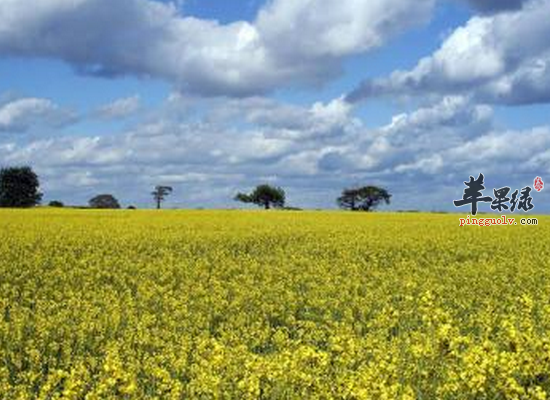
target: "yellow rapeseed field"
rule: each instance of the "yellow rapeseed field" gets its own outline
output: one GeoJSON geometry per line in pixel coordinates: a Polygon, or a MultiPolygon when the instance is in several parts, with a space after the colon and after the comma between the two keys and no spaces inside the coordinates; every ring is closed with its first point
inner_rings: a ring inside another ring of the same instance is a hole
{"type": "Polygon", "coordinates": [[[539,218],[539,227],[458,227],[458,215],[424,214],[363,214],[330,212],[154,211],[0,210],[0,399],[456,399],[546,399],[550,391],[550,218],[539,218]]]}

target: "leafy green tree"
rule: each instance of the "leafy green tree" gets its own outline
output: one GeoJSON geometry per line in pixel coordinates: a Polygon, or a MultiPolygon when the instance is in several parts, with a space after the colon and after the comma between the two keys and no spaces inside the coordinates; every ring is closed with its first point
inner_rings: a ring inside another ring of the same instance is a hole
{"type": "Polygon", "coordinates": [[[281,188],[268,185],[260,185],[255,188],[253,192],[249,194],[238,193],[233,200],[245,203],[255,204],[268,210],[273,207],[276,208],[281,208],[285,207],[286,197],[285,191],[281,188]]]}
{"type": "Polygon", "coordinates": [[[93,197],[89,202],[89,207],[97,209],[120,209],[120,205],[117,199],[113,195],[107,194],[103,194],[93,197]]]}
{"type": "Polygon", "coordinates": [[[42,198],[42,193],[39,192],[39,181],[38,177],[30,167],[26,166],[22,167],[14,167],[2,168],[0,171],[0,207],[26,208],[33,207],[39,204],[42,198]]]}
{"type": "Polygon", "coordinates": [[[156,186],[155,190],[151,193],[156,203],[157,207],[157,209],[161,209],[161,204],[165,199],[167,196],[173,192],[173,188],[169,186],[156,186]]]}
{"type": "Polygon", "coordinates": [[[341,196],[336,200],[342,209],[346,209],[354,211],[364,211],[368,212],[373,210],[383,203],[389,204],[392,196],[386,189],[374,186],[363,187],[344,189],[341,196]]]}
{"type": "Polygon", "coordinates": [[[64,203],[63,202],[54,200],[54,201],[49,202],[49,207],[60,208],[64,207],[64,203]]]}

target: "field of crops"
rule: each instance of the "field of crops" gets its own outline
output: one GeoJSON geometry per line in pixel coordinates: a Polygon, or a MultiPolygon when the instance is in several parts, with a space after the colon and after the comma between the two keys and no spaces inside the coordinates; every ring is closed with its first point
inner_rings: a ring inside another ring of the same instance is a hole
{"type": "Polygon", "coordinates": [[[458,227],[458,215],[321,213],[317,212],[169,211],[117,211],[32,210],[24,211],[0,211],[0,399],[181,399],[188,398],[217,399],[467,399],[545,399],[550,389],[550,218],[539,218],[539,227],[458,227]]]}

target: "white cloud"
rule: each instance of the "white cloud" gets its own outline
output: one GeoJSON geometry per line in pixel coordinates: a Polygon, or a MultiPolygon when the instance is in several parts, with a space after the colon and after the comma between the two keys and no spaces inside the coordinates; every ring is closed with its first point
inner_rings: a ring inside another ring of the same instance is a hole
{"type": "MultiPolygon", "coordinates": [[[[471,141],[465,143],[457,148],[450,149],[446,153],[449,159],[462,165],[466,165],[470,163],[474,163],[480,160],[488,164],[495,163],[501,164],[505,168],[516,168],[520,165],[535,167],[530,161],[534,157],[543,154],[550,145],[550,127],[538,127],[522,131],[492,131],[471,141]]],[[[537,165],[541,168],[545,165],[537,165]]]]}
{"type": "Polygon", "coordinates": [[[17,133],[25,132],[34,127],[60,128],[75,122],[76,116],[72,111],[62,108],[58,105],[47,99],[35,98],[21,98],[14,99],[0,105],[0,132],[17,133]]]}
{"type": "Polygon", "coordinates": [[[321,168],[330,171],[340,171],[346,173],[350,171],[377,172],[394,170],[398,172],[403,172],[413,166],[420,166],[424,170],[430,170],[423,159],[434,160],[433,153],[461,145],[466,141],[477,137],[491,130],[493,125],[492,114],[492,109],[488,106],[472,104],[468,98],[460,97],[446,97],[439,103],[407,113],[399,114],[393,117],[390,123],[377,129],[358,132],[354,135],[348,135],[340,146],[336,147],[321,160],[320,164],[321,168]],[[406,168],[395,168],[401,165],[406,168]]]}
{"type": "Polygon", "coordinates": [[[110,103],[105,105],[98,108],[95,113],[99,118],[106,119],[119,119],[124,118],[130,116],[138,111],[140,107],[140,97],[137,95],[135,95],[130,97],[118,99],[110,103]]]}
{"type": "Polygon", "coordinates": [[[263,39],[272,51],[286,59],[289,55],[293,58],[307,58],[312,59],[340,57],[365,51],[380,46],[390,37],[419,23],[426,22],[431,15],[434,4],[432,0],[409,1],[397,0],[344,0],[337,2],[313,0],[275,0],[268,4],[259,14],[257,25],[263,39]]]}
{"type": "Polygon", "coordinates": [[[550,35],[550,25],[547,20],[550,13],[550,0],[532,0],[519,11],[502,13],[493,16],[473,17],[466,25],[455,30],[434,54],[421,60],[411,71],[396,71],[387,78],[366,81],[347,98],[353,101],[384,95],[411,95],[471,93],[477,101],[494,103],[519,104],[546,103],[550,101],[550,43],[547,39],[550,35]]]}
{"type": "Polygon", "coordinates": [[[408,172],[413,171],[417,171],[421,172],[425,174],[435,174],[441,171],[444,165],[444,162],[442,156],[438,154],[432,156],[428,156],[425,158],[421,158],[409,164],[402,164],[395,167],[395,172],[400,173],[408,172]]]}
{"type": "Polygon", "coordinates": [[[335,3],[318,0],[277,0],[269,2],[261,11],[254,22],[239,21],[224,25],[217,22],[182,15],[177,5],[149,0],[43,0],[33,5],[19,0],[0,0],[0,56],[43,57],[59,59],[69,63],[82,73],[103,76],[132,75],[167,80],[180,89],[204,95],[242,96],[263,93],[283,86],[308,83],[321,83],[339,73],[342,57],[363,52],[381,45],[390,37],[410,27],[425,21],[430,17],[435,0],[345,0],[335,3]]]}
{"type": "Polygon", "coordinates": [[[442,98],[441,102],[425,108],[421,108],[413,112],[401,114],[394,116],[390,124],[381,129],[387,134],[395,136],[397,135],[401,136],[406,135],[407,139],[416,138],[425,134],[436,128],[441,132],[451,130],[462,138],[479,134],[480,130],[485,130],[491,126],[493,113],[492,108],[485,105],[476,105],[472,103],[470,98],[461,96],[451,96],[442,98]]]}

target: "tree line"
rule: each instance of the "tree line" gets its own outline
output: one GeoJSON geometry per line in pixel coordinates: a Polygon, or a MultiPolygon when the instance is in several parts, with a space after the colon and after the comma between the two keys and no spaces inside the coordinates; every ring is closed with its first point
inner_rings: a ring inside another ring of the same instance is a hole
{"type": "MultiPolygon", "coordinates": [[[[0,169],[0,207],[8,208],[29,208],[41,204],[43,195],[39,190],[40,185],[38,176],[29,166],[22,167],[9,167],[0,169]]],[[[375,186],[365,186],[343,189],[341,196],[336,200],[339,207],[345,210],[371,212],[382,204],[390,204],[392,195],[386,189],[375,186]]],[[[272,209],[298,209],[286,206],[286,193],[282,188],[265,184],[257,186],[251,193],[237,193],[233,200],[240,202],[255,205],[267,210],[272,209]]],[[[100,194],[89,200],[89,207],[97,209],[121,209],[120,203],[112,194],[100,194]]],[[[156,186],[151,194],[157,209],[161,209],[162,204],[173,191],[171,186],[156,186]]],[[[64,207],[63,203],[59,201],[51,201],[48,206],[55,207],[64,207]]],[[[131,206],[127,208],[136,208],[131,206]]]]}

